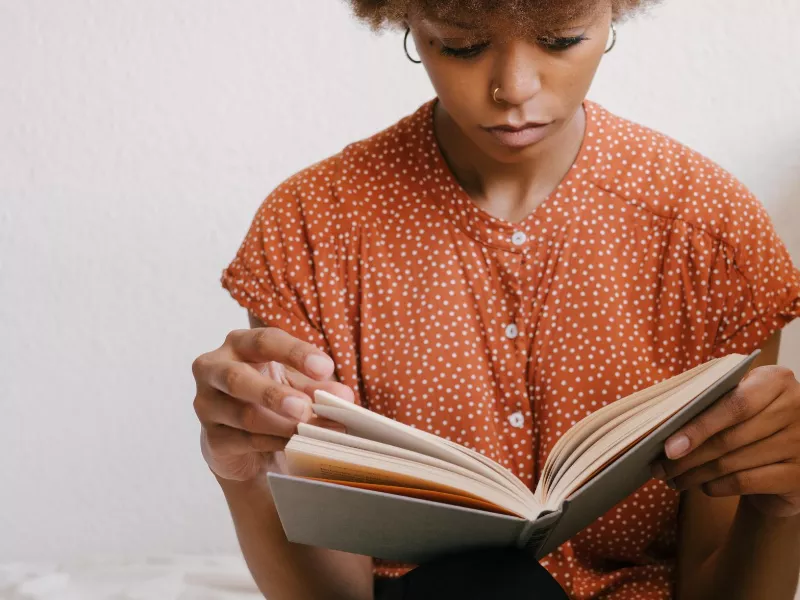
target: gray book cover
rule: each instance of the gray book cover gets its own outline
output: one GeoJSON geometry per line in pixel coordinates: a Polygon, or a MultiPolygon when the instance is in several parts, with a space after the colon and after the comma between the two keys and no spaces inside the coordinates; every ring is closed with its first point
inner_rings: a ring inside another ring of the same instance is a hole
{"type": "Polygon", "coordinates": [[[661,455],[667,438],[737,385],[760,351],[756,351],[737,365],[688,405],[622,455],[562,504],[558,511],[544,514],[531,523],[520,518],[430,501],[273,473],[268,477],[280,520],[289,541],[404,562],[419,564],[441,555],[475,548],[508,546],[527,547],[539,558],[551,552],[650,480],[649,465],[661,455]]]}

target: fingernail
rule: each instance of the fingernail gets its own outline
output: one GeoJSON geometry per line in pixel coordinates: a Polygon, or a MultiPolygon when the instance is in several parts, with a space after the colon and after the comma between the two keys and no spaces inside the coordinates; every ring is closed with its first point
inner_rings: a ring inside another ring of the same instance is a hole
{"type": "Polygon", "coordinates": [[[283,399],[282,404],[282,408],[283,412],[292,417],[299,420],[305,420],[304,417],[308,414],[309,404],[307,400],[297,397],[290,396],[283,399]]]}
{"type": "Polygon", "coordinates": [[[666,443],[665,450],[668,458],[673,459],[681,457],[689,450],[690,444],[688,437],[684,435],[669,439],[666,443]]]}
{"type": "Polygon", "coordinates": [[[331,372],[332,360],[325,355],[316,354],[312,354],[307,357],[305,364],[306,368],[316,374],[323,376],[327,375],[331,372]]]}
{"type": "Polygon", "coordinates": [[[660,464],[655,464],[651,466],[651,473],[653,478],[659,480],[666,480],[666,473],[664,467],[660,464]]]}

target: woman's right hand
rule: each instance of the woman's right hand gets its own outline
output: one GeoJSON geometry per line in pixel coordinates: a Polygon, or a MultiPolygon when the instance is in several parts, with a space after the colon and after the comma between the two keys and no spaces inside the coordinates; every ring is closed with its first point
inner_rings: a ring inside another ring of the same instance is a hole
{"type": "MultiPolygon", "coordinates": [[[[308,422],[313,416],[311,405],[314,391],[322,389],[351,402],[355,396],[350,388],[333,380],[334,364],[330,357],[313,345],[297,339],[277,328],[259,328],[231,332],[221,347],[197,358],[192,365],[197,387],[194,408],[201,425],[201,447],[203,455],[210,468],[219,478],[244,482],[264,474],[272,463],[274,453],[283,449],[299,422],[308,422]]],[[[342,429],[336,424],[315,420],[315,424],[342,429]]]]}

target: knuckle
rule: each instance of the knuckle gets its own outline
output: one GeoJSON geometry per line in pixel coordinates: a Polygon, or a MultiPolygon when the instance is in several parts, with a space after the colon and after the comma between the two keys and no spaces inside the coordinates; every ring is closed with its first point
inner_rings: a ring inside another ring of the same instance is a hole
{"type": "Polygon", "coordinates": [[[776,381],[782,383],[784,386],[793,384],[796,381],[795,376],[792,370],[786,367],[778,365],[764,365],[752,371],[755,376],[756,372],[763,379],[767,381],[776,381]]]}
{"type": "Polygon", "coordinates": [[[723,476],[730,472],[731,468],[731,461],[729,457],[722,456],[713,462],[710,467],[711,474],[718,478],[723,476]]]}
{"type": "Polygon", "coordinates": [[[253,345],[256,352],[260,354],[264,354],[268,353],[271,346],[271,342],[275,334],[275,328],[260,328],[253,331],[253,345]]]}
{"type": "Polygon", "coordinates": [[[738,448],[739,444],[738,443],[739,433],[736,428],[729,428],[719,432],[716,436],[716,441],[715,445],[717,450],[722,451],[729,451],[738,448]]]}
{"type": "Polygon", "coordinates": [[[237,329],[238,330],[233,330],[229,332],[226,336],[224,341],[223,346],[234,346],[242,336],[245,330],[237,329]]]}
{"type": "Polygon", "coordinates": [[[797,382],[793,371],[787,367],[779,366],[777,375],[781,380],[787,387],[795,385],[797,382]]]}
{"type": "Polygon", "coordinates": [[[261,394],[261,403],[266,407],[274,410],[279,408],[282,397],[281,389],[273,385],[266,385],[261,394]]]}
{"type": "Polygon", "coordinates": [[[238,421],[242,429],[249,432],[258,431],[261,417],[257,406],[246,402],[239,410],[238,421]]]}
{"type": "Polygon", "coordinates": [[[194,397],[193,406],[195,413],[200,420],[204,419],[206,407],[205,406],[205,402],[202,396],[198,394],[194,397]]]}
{"type": "Polygon", "coordinates": [[[792,375],[792,371],[786,367],[781,365],[766,365],[761,368],[773,378],[784,379],[789,379],[792,375]]]}
{"type": "Polygon", "coordinates": [[[287,354],[289,363],[302,370],[305,370],[305,361],[308,355],[313,351],[308,344],[299,340],[295,340],[290,346],[287,354]]]}
{"type": "Polygon", "coordinates": [[[747,488],[749,481],[749,477],[745,473],[739,472],[732,475],[727,483],[727,487],[730,492],[735,495],[741,495],[747,488]]]}
{"type": "Polygon", "coordinates": [[[195,359],[192,364],[192,372],[195,379],[197,381],[201,380],[204,376],[208,369],[209,361],[207,354],[203,354],[195,359]]]}
{"type": "Polygon", "coordinates": [[[227,393],[234,396],[237,389],[238,390],[244,374],[239,367],[235,365],[226,368],[223,377],[223,384],[227,393]]]}
{"type": "Polygon", "coordinates": [[[728,398],[726,402],[726,408],[730,415],[737,421],[745,419],[751,411],[749,397],[736,389],[728,398]]]}
{"type": "Polygon", "coordinates": [[[687,426],[684,432],[694,444],[698,440],[703,440],[708,439],[711,434],[711,431],[705,419],[699,418],[687,426]]]}

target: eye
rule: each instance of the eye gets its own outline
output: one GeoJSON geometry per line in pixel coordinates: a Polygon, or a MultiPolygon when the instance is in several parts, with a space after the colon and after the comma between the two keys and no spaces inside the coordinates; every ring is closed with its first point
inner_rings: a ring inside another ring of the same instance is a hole
{"type": "Polygon", "coordinates": [[[582,35],[578,36],[562,37],[543,37],[539,38],[539,44],[550,51],[559,52],[567,50],[587,40],[588,38],[582,35]]]}
{"type": "Polygon", "coordinates": [[[445,56],[450,56],[463,59],[469,59],[477,56],[490,45],[486,42],[461,48],[455,48],[446,46],[442,43],[440,53],[445,56]]]}

